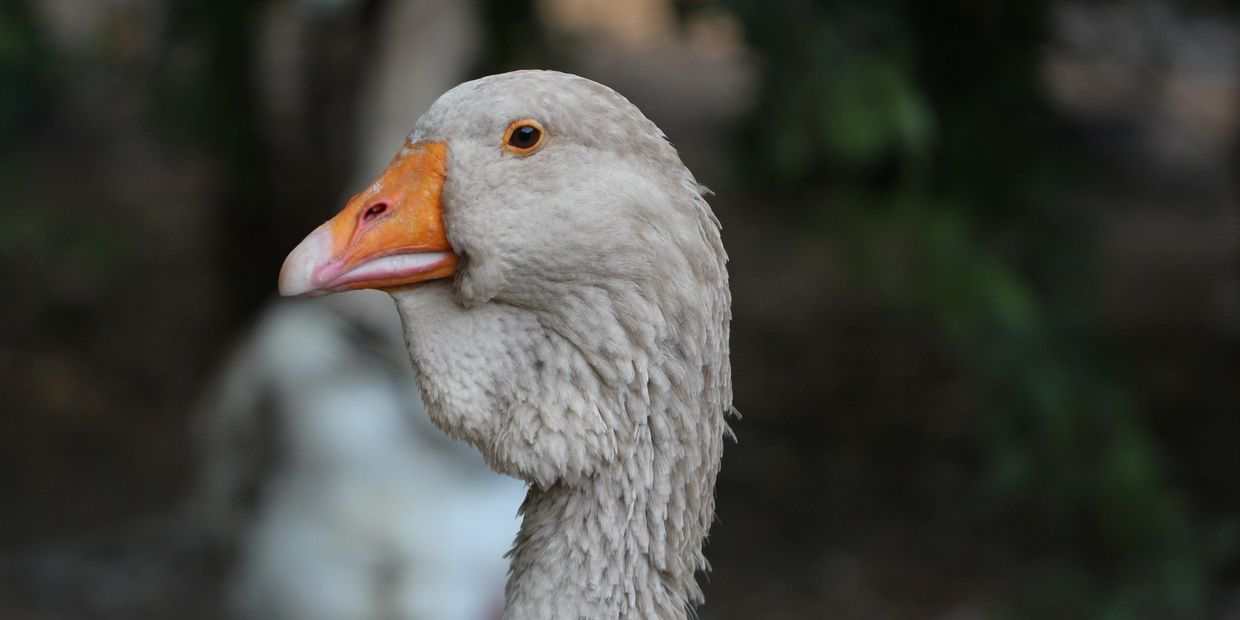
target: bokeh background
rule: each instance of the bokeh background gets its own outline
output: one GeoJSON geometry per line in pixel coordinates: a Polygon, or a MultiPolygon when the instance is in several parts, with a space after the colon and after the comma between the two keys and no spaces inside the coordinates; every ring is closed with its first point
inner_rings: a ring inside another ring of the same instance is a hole
{"type": "MultiPolygon", "coordinates": [[[[371,603],[416,589],[450,560],[421,540],[445,538],[445,506],[469,484],[481,503],[513,491],[426,427],[407,395],[406,362],[391,351],[393,310],[382,296],[315,307],[276,301],[275,278],[286,251],[380,169],[433,97],[462,80],[511,68],[559,68],[614,86],[664,129],[713,196],[729,251],[735,304],[733,351],[739,442],[725,449],[702,618],[1045,619],[1240,619],[1240,6],[1225,1],[735,0],[462,0],[0,0],[0,618],[407,618],[401,607],[289,609],[347,581],[371,603]],[[374,529],[410,542],[376,561],[340,510],[361,505],[380,513],[374,529]],[[379,391],[319,395],[325,364],[379,391]],[[292,553],[330,542],[353,564],[292,553]],[[388,480],[374,495],[328,492],[330,477],[344,490],[388,480]],[[334,402],[349,415],[307,411],[334,402]],[[444,467],[409,460],[435,453],[444,467]],[[293,518],[324,514],[314,528],[293,518]]],[[[463,503],[464,514],[498,517],[463,525],[466,539],[505,538],[516,506],[463,503]]],[[[488,584],[495,567],[460,570],[466,581],[488,584]]],[[[479,600],[445,585],[424,596],[479,600]]]]}

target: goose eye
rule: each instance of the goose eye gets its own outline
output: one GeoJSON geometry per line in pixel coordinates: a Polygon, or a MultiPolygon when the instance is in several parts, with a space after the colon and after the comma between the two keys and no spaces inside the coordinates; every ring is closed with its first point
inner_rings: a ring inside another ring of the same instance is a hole
{"type": "Polygon", "coordinates": [[[505,150],[520,155],[528,155],[539,149],[542,144],[545,132],[537,122],[532,120],[521,120],[510,124],[505,133],[503,145],[505,150]]]}

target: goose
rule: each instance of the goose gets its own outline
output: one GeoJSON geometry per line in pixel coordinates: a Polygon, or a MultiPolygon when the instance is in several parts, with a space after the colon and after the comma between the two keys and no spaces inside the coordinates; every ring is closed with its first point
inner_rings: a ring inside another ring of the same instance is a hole
{"type": "Polygon", "coordinates": [[[290,251],[278,278],[282,296],[319,295],[354,289],[383,289],[394,299],[429,417],[436,426],[480,451],[491,468],[528,484],[505,587],[504,618],[687,618],[705,600],[695,574],[709,569],[701,547],[714,517],[714,488],[732,407],[729,343],[731,297],[719,224],[696,180],[662,132],[622,95],[596,82],[564,72],[525,70],[489,76],[455,86],[435,100],[381,176],[290,251]]]}

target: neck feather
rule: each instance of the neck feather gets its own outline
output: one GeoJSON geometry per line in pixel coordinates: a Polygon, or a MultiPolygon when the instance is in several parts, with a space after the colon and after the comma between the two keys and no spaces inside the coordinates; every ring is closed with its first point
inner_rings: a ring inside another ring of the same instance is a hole
{"type": "Polygon", "coordinates": [[[557,303],[540,306],[497,299],[466,308],[458,304],[450,283],[435,283],[396,297],[420,385],[432,420],[445,431],[478,447],[494,469],[530,482],[522,527],[512,552],[505,617],[514,620],[600,618],[685,618],[703,598],[694,573],[708,568],[701,547],[714,515],[714,488],[732,399],[727,347],[730,313],[722,251],[716,231],[704,223],[702,239],[714,240],[714,261],[670,260],[660,264],[667,273],[651,280],[654,291],[600,281],[587,288],[571,282],[541,292],[557,303]]]}
{"type": "Polygon", "coordinates": [[[505,618],[516,620],[551,618],[684,618],[704,598],[693,573],[708,568],[701,547],[713,514],[713,489],[722,440],[689,454],[663,434],[668,430],[649,426],[642,431],[646,439],[628,457],[579,485],[557,484],[545,489],[532,487],[521,509],[524,519],[512,553],[505,618]]]}

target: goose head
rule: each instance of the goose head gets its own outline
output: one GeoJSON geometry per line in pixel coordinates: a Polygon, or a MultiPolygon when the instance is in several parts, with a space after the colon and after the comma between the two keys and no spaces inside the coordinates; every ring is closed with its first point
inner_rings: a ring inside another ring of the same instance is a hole
{"type": "MultiPolygon", "coordinates": [[[[510,609],[522,574],[557,570],[534,557],[542,526],[568,519],[565,506],[576,505],[614,534],[609,551],[637,564],[622,569],[631,579],[589,575],[585,567],[573,579],[621,583],[621,592],[607,600],[632,597],[635,574],[649,574],[656,607],[615,607],[654,616],[701,598],[692,574],[705,565],[699,548],[713,514],[713,490],[731,398],[728,341],[730,306],[724,253],[716,221],[697,183],[661,131],[624,97],[604,86],[577,76],[547,71],[519,71],[470,81],[447,92],[425,113],[385,172],[292,251],[281,270],[279,285],[283,295],[314,295],[361,288],[385,289],[395,298],[430,416],[441,429],[480,448],[494,469],[527,480],[532,486],[522,537],[518,539],[509,594],[510,609]],[[543,514],[537,497],[590,494],[578,503],[547,499],[543,514]]],[[[592,554],[588,549],[564,559],[560,571],[592,554]]],[[[595,617],[598,607],[582,607],[583,616],[595,617]]]]}
{"type": "Polygon", "coordinates": [[[465,83],[442,96],[418,123],[402,149],[376,181],[351,199],[340,214],[314,232],[289,256],[280,275],[280,292],[285,295],[316,294],[361,288],[395,289],[420,282],[456,276],[459,301],[467,307],[493,300],[536,308],[556,303],[554,285],[568,280],[645,281],[657,275],[653,265],[689,250],[679,246],[673,231],[696,229],[698,186],[660,130],[617,92],[583,78],[547,71],[522,71],[465,83]],[[688,195],[687,206],[665,199],[670,195],[688,195]]]}
{"type": "MultiPolygon", "coordinates": [[[[669,361],[704,342],[686,342],[680,328],[718,328],[727,318],[726,270],[716,222],[701,195],[701,189],[660,130],[624,97],[604,86],[577,76],[547,71],[520,71],[467,82],[445,93],[419,121],[401,150],[375,182],[352,198],[338,215],[315,230],[288,256],[279,278],[283,295],[312,295],[362,288],[384,289],[400,300],[418,297],[421,283],[452,279],[454,302],[463,309],[492,303],[523,310],[556,338],[568,338],[603,383],[637,383],[645,366],[669,361]]],[[[467,437],[486,452],[494,447],[494,437],[467,437]]],[[[461,431],[449,411],[437,417],[449,431],[461,431]]],[[[402,312],[407,324],[436,319],[402,312]]],[[[548,375],[573,369],[551,368],[541,359],[548,375]]],[[[576,389],[583,398],[611,398],[576,389]]],[[[599,385],[599,392],[614,392],[614,385],[599,385]]]]}

